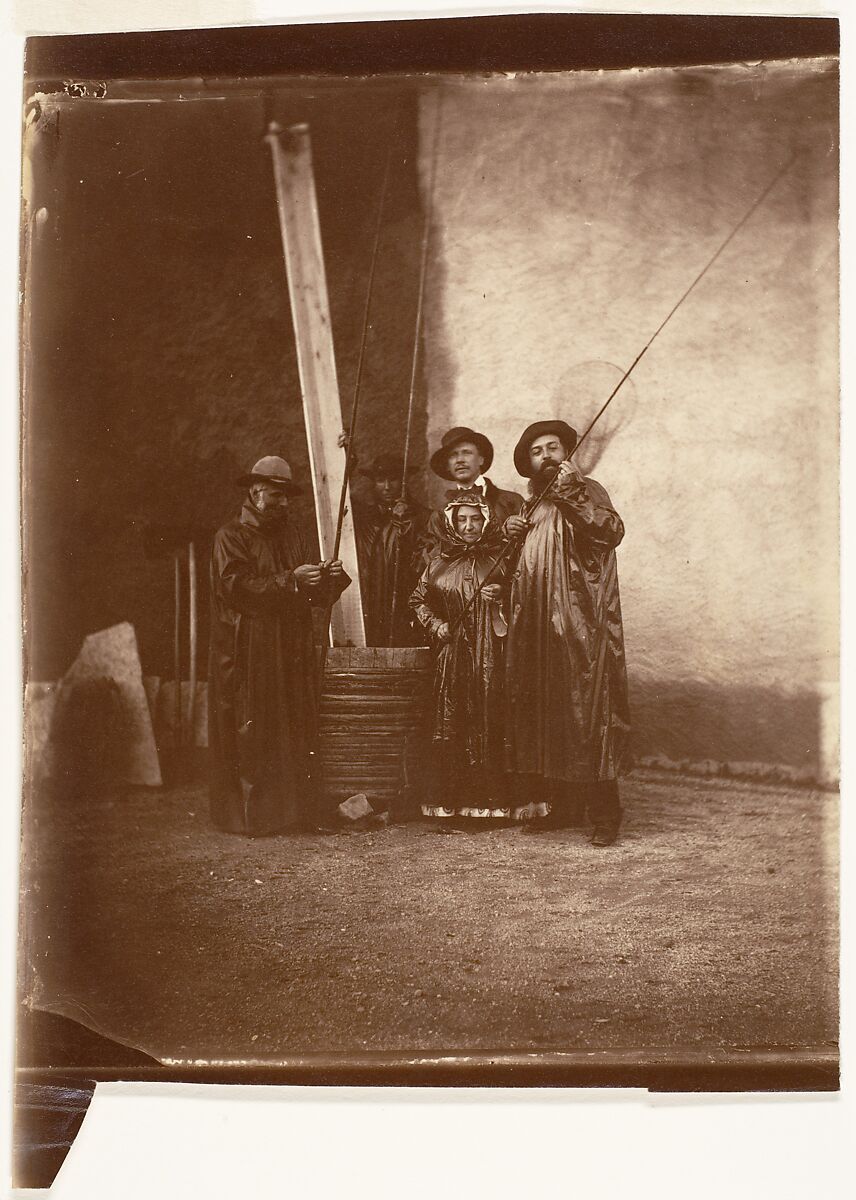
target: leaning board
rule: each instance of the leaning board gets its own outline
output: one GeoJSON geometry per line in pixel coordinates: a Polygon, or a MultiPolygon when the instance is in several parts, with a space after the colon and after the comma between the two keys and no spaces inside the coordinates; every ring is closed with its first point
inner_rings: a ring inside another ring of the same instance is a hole
{"type": "MultiPolygon", "coordinates": [[[[338,384],[309,134],[306,126],[295,126],[284,133],[272,124],[266,139],[271,149],[306,428],[320,549],[323,558],[333,557],[341,491],[344,485],[345,455],[335,441],[343,423],[338,384]]],[[[365,646],[365,636],[355,536],[348,497],[343,518],[338,555],[353,582],[331,611],[331,636],[334,645],[365,646]]]]}

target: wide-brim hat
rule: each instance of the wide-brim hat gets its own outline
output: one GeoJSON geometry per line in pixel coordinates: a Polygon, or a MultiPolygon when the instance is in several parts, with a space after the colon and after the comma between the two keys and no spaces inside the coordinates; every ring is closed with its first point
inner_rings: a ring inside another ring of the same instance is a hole
{"type": "Polygon", "coordinates": [[[494,453],[493,446],[486,436],[467,427],[456,427],[449,430],[443,435],[440,446],[432,455],[430,459],[430,465],[433,472],[441,478],[452,481],[455,477],[449,473],[448,460],[451,451],[458,445],[464,442],[471,442],[476,445],[484,460],[481,470],[483,474],[488,470],[493,460],[494,453]]]}
{"type": "Polygon", "coordinates": [[[577,444],[578,436],[575,430],[562,420],[542,420],[529,425],[521,436],[515,448],[513,457],[515,468],[522,477],[531,478],[534,474],[529,457],[529,450],[534,440],[547,434],[554,434],[559,437],[569,454],[577,444]]]}
{"type": "Polygon", "coordinates": [[[256,482],[262,482],[275,485],[283,488],[288,496],[301,494],[302,489],[293,482],[291,468],[288,462],[279,456],[265,456],[256,462],[249,472],[241,476],[236,482],[236,486],[247,487],[256,482]]]}

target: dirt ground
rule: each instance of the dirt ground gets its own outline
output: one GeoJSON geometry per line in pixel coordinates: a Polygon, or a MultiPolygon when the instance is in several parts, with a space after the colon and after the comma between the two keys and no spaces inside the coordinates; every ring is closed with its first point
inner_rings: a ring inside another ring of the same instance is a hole
{"type": "Polygon", "coordinates": [[[164,1060],[262,1058],[316,1051],[586,1050],[650,1048],[831,1048],[837,1040],[837,796],[803,789],[640,773],[623,784],[626,824],[617,846],[595,850],[581,829],[525,837],[515,828],[444,834],[421,822],[361,833],[245,839],[211,829],[203,785],[160,791],[132,790],[82,801],[35,798],[25,819],[23,987],[33,1004],[63,1014],[164,1060]]]}

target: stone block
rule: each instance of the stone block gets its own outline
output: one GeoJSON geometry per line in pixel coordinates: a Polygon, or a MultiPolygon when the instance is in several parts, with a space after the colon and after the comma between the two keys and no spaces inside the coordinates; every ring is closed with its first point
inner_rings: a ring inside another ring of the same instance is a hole
{"type": "Polygon", "coordinates": [[[76,694],[111,696],[120,707],[121,719],[115,726],[111,769],[121,781],[135,785],[161,786],[162,780],[147,696],[143,681],[134,627],[126,622],[87,636],[77,657],[61,681],[57,692],[54,717],[62,710],[74,709],[76,694]]]}
{"type": "Polygon", "coordinates": [[[150,716],[154,727],[156,721],[157,705],[158,697],[161,685],[161,681],[160,677],[146,676],[142,679],[149,706],[150,716]]]}
{"type": "Polygon", "coordinates": [[[338,812],[344,817],[349,820],[355,821],[366,817],[372,814],[373,810],[364,793],[359,793],[350,797],[338,806],[338,812]]]}

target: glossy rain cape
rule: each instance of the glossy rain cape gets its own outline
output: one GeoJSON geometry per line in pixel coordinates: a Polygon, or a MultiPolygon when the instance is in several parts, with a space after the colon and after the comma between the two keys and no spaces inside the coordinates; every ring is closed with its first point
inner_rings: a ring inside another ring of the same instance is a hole
{"type": "Polygon", "coordinates": [[[214,823],[226,831],[250,834],[268,834],[302,825],[309,795],[310,756],[317,722],[317,666],[313,635],[312,605],[322,606],[336,598],[350,582],[346,576],[337,584],[326,581],[308,596],[295,586],[294,568],[317,560],[302,531],[288,517],[279,528],[265,528],[252,504],[245,502],[241,514],[216,533],[211,566],[211,629],[209,671],[209,745],[211,812],[214,823]]]}
{"type": "MultiPolygon", "coordinates": [[[[448,514],[457,506],[453,501],[446,510],[442,548],[425,569],[410,601],[419,621],[428,634],[436,655],[433,700],[433,737],[460,766],[501,766],[503,705],[502,700],[502,647],[506,628],[500,605],[480,594],[462,620],[462,616],[477,587],[484,581],[502,547],[486,504],[478,502],[487,524],[480,540],[468,546],[452,528],[448,514]],[[451,642],[442,643],[437,635],[443,623],[456,627],[451,642]]],[[[491,579],[501,585],[504,577],[497,572],[491,579]]]]}
{"type": "Polygon", "coordinates": [[[505,680],[506,766],[515,773],[582,782],[613,779],[628,768],[629,716],[623,633],[615,549],[624,537],[624,527],[604,488],[593,480],[580,477],[559,482],[535,510],[523,544],[512,564],[505,680]]]}
{"type": "Polygon", "coordinates": [[[402,646],[425,645],[427,641],[420,627],[414,628],[408,600],[422,567],[423,534],[428,515],[427,510],[408,500],[408,511],[400,520],[374,503],[354,503],[354,521],[359,559],[361,589],[367,646],[402,646]],[[398,583],[395,620],[393,625],[392,614],[395,583],[396,557],[398,557],[398,583]]]}

